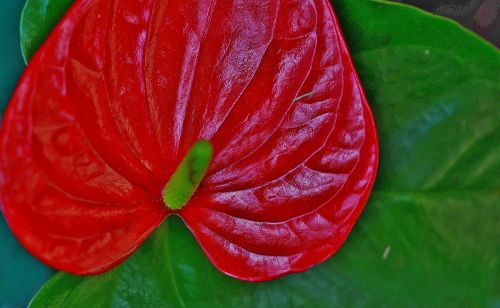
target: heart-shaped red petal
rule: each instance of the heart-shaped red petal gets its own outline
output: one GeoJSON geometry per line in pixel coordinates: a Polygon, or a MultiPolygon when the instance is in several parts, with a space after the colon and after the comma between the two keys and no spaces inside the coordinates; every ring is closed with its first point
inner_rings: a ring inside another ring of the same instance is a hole
{"type": "Polygon", "coordinates": [[[0,142],[0,186],[3,212],[14,233],[30,252],[53,267],[76,274],[96,274],[114,267],[137,249],[144,239],[172,212],[163,205],[162,190],[194,143],[201,139],[210,140],[215,156],[203,181],[188,203],[178,212],[214,265],[229,275],[249,281],[263,281],[306,269],[332,255],[342,245],[365,204],[374,181],[378,159],[378,146],[373,119],[332,8],[327,0],[236,0],[232,1],[184,0],[174,1],[77,0],[29,64],[10,103],[3,125],[0,142]]]}

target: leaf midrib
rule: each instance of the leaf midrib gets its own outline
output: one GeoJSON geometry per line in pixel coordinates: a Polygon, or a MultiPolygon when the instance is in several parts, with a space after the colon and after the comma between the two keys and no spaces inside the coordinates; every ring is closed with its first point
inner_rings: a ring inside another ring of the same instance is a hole
{"type": "MultiPolygon", "coordinates": [[[[172,265],[173,262],[169,262],[169,260],[173,260],[171,251],[172,247],[171,245],[171,241],[167,240],[166,241],[165,248],[167,264],[167,270],[170,274],[168,276],[172,283],[173,289],[176,296],[175,296],[181,306],[185,308],[187,306],[186,305],[183,299],[182,299],[175,272],[172,265]]],[[[160,240],[164,240],[166,239],[160,238],[160,240]]],[[[165,220],[164,223],[168,223],[165,220]]],[[[165,232],[168,234],[169,231],[165,232]]],[[[158,240],[158,238],[155,239],[158,240]]]]}

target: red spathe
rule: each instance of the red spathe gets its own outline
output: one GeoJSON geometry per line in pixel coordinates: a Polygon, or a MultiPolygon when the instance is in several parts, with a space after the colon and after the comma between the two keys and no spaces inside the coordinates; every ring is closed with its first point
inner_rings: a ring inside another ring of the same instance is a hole
{"type": "Polygon", "coordinates": [[[334,254],[345,240],[367,201],[375,176],[378,160],[378,147],[374,122],[331,5],[327,0],[236,0],[232,1],[184,0],[173,1],[78,0],[30,62],[8,107],[0,138],[0,189],[3,213],[15,235],[31,253],[50,266],[75,274],[96,274],[109,270],[126,259],[172,212],[163,205],[162,189],[192,145],[199,139],[209,139],[214,148],[214,159],[200,188],[179,213],[214,266],[231,276],[248,281],[266,281],[286,274],[304,270],[334,254]]]}

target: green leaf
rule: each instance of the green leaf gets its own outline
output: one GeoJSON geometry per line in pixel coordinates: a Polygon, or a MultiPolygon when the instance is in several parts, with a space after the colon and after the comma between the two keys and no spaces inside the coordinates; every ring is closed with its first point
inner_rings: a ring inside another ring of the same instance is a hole
{"type": "Polygon", "coordinates": [[[181,209],[189,200],[201,183],[211,162],[213,154],[213,148],[209,141],[201,140],[196,142],[186,156],[182,161],[168,182],[163,191],[163,200],[166,206],[173,210],[181,209]]]}
{"type": "Polygon", "coordinates": [[[27,0],[22,13],[20,26],[21,46],[22,53],[26,63],[31,58],[50,32],[69,8],[74,0],[27,0]]]}
{"type": "Polygon", "coordinates": [[[376,117],[380,135],[381,161],[378,181],[371,200],[344,247],[333,258],[309,271],[261,284],[244,283],[227,277],[215,270],[180,220],[171,218],[158,229],[132,257],[116,269],[101,276],[77,277],[62,273],[58,274],[43,287],[32,302],[31,307],[119,307],[123,306],[226,307],[336,306],[471,307],[498,306],[500,302],[498,262],[500,254],[498,222],[500,218],[500,76],[500,56],[497,49],[455,23],[407,6],[380,1],[341,0],[334,4],[376,117]]]}
{"type": "Polygon", "coordinates": [[[500,174],[500,160],[497,154],[500,147],[499,132],[500,120],[500,54],[496,48],[454,22],[404,5],[380,1],[371,1],[361,5],[356,0],[343,0],[335,4],[359,73],[375,114],[381,145],[381,165],[376,189],[391,190],[479,189],[498,190],[500,186],[500,177],[493,174],[500,174]]]}

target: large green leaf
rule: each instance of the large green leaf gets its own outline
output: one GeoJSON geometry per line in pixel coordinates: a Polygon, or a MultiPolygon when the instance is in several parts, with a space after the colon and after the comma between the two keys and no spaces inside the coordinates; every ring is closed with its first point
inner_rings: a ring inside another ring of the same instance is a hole
{"type": "Polygon", "coordinates": [[[427,14],[411,7],[379,1],[341,0],[334,3],[377,120],[381,144],[381,163],[378,181],[370,202],[343,249],[328,261],[304,273],[292,275],[268,283],[253,284],[237,281],[218,273],[208,261],[190,234],[178,219],[168,221],[126,262],[111,272],[96,277],[77,277],[61,273],[49,281],[32,302],[31,307],[172,306],[321,306],[450,306],[496,306],[500,304],[500,285],[498,269],[500,228],[496,226],[500,218],[500,76],[500,56],[498,50],[449,20],[427,14]]]}
{"type": "Polygon", "coordinates": [[[500,134],[496,132],[500,126],[500,54],[496,48],[454,22],[404,5],[380,1],[368,1],[363,4],[355,0],[335,1],[337,10],[359,73],[375,114],[381,143],[381,165],[376,189],[392,190],[499,189],[500,160],[498,153],[500,148],[500,134]]]}
{"type": "Polygon", "coordinates": [[[26,61],[31,58],[38,48],[43,42],[48,34],[57,23],[73,2],[75,0],[26,0],[26,4],[22,13],[20,26],[21,44],[21,48],[23,56],[26,61]]]}

